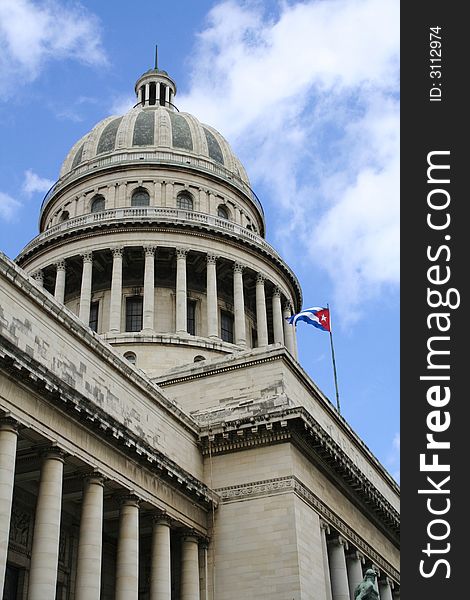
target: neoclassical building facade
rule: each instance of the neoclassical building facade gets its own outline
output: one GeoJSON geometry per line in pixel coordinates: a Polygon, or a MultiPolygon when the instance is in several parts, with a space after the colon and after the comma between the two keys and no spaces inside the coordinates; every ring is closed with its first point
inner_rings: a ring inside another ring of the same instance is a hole
{"type": "Polygon", "coordinates": [[[295,330],[286,319],[303,306],[300,286],[294,273],[265,238],[264,212],[243,167],[219,132],[175,107],[176,84],[164,70],[151,69],[135,83],[136,104],[126,115],[106,118],[73,146],[40,210],[39,233],[13,261],[0,254],[0,585],[6,600],[233,600],[237,598],[287,600],[351,600],[367,568],[376,569],[381,600],[399,599],[399,487],[298,364],[295,330]]]}

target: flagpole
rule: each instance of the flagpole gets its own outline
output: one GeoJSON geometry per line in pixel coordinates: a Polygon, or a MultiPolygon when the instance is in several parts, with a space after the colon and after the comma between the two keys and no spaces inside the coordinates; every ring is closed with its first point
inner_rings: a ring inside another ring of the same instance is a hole
{"type": "Polygon", "coordinates": [[[338,386],[337,377],[335,357],[334,350],[332,331],[331,322],[331,314],[328,303],[327,306],[330,318],[330,332],[329,330],[332,358],[334,377],[336,396],[337,408],[339,414],[340,412],[340,406],[338,386]]]}

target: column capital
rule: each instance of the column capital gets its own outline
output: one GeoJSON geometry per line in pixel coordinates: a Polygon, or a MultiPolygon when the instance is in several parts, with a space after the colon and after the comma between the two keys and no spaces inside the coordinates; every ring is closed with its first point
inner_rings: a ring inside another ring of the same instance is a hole
{"type": "Polygon", "coordinates": [[[56,446],[52,445],[45,446],[40,449],[40,454],[43,459],[50,459],[57,460],[63,463],[65,462],[66,452],[56,446]]]}
{"type": "Polygon", "coordinates": [[[257,273],[256,280],[256,284],[259,285],[264,285],[265,281],[266,278],[260,273],[257,273]]]}
{"type": "Polygon", "coordinates": [[[277,286],[275,286],[273,290],[273,297],[281,297],[281,291],[279,287],[277,286]]]}
{"type": "Polygon", "coordinates": [[[378,581],[379,585],[388,585],[393,591],[394,587],[394,581],[386,575],[382,575],[378,581]]]}
{"type": "Polygon", "coordinates": [[[81,254],[81,256],[83,260],[84,263],[88,262],[91,263],[93,262],[93,252],[89,251],[91,252],[86,252],[81,254]]]}
{"type": "Polygon", "coordinates": [[[243,273],[244,269],[246,268],[245,265],[242,264],[238,262],[235,262],[233,265],[233,269],[234,273],[243,273]]]}
{"type": "Polygon", "coordinates": [[[0,431],[9,431],[13,433],[18,433],[19,423],[13,417],[9,416],[2,416],[4,417],[0,417],[0,431]]]}
{"type": "Polygon", "coordinates": [[[42,284],[43,284],[44,278],[44,274],[42,270],[40,269],[36,271],[31,275],[32,278],[42,284]]]}
{"type": "Polygon", "coordinates": [[[66,270],[66,264],[65,259],[59,259],[55,264],[57,272],[59,270],[66,270]]]}
{"type": "Polygon", "coordinates": [[[83,483],[90,483],[99,485],[102,487],[104,487],[105,480],[109,479],[99,472],[92,472],[88,471],[80,474],[80,479],[82,479],[83,483]]]}
{"type": "Polygon", "coordinates": [[[352,559],[359,560],[363,565],[365,562],[365,556],[359,551],[355,549],[351,549],[346,556],[346,558],[350,558],[352,559]]]}
{"type": "Polygon", "coordinates": [[[136,495],[132,493],[122,494],[116,494],[116,498],[120,506],[132,506],[138,508],[139,508],[141,502],[140,498],[136,495]]]}
{"type": "Polygon", "coordinates": [[[155,255],[157,248],[156,246],[149,245],[143,247],[145,256],[155,256],[155,255]]]}
{"type": "Polygon", "coordinates": [[[331,532],[330,525],[324,521],[322,520],[320,520],[320,528],[325,531],[326,534],[330,534],[331,532]]]}
{"type": "Polygon", "coordinates": [[[288,311],[292,313],[293,315],[293,309],[292,305],[290,301],[285,301],[283,305],[283,309],[284,311],[288,311]]]}
{"type": "Polygon", "coordinates": [[[216,255],[211,253],[207,253],[206,257],[207,259],[207,263],[210,264],[216,264],[216,260],[220,257],[216,255]]]}
{"type": "Polygon", "coordinates": [[[117,247],[112,247],[111,250],[113,257],[114,258],[119,258],[123,256],[123,254],[124,248],[121,246],[115,246],[117,247]]]}
{"type": "Polygon", "coordinates": [[[176,254],[177,260],[184,259],[185,259],[189,251],[189,249],[185,248],[176,248],[176,254]]]}
{"type": "Polygon", "coordinates": [[[337,535],[337,536],[327,541],[329,545],[339,546],[343,546],[345,551],[348,550],[349,546],[348,541],[340,535],[337,535]]]}
{"type": "Polygon", "coordinates": [[[169,527],[171,527],[174,522],[174,520],[169,516],[165,510],[159,510],[153,513],[152,513],[151,517],[152,523],[165,525],[169,527]]]}
{"type": "Polygon", "coordinates": [[[209,541],[207,537],[196,530],[191,528],[186,528],[181,531],[180,536],[183,541],[190,541],[194,542],[198,544],[207,543],[209,541]]]}

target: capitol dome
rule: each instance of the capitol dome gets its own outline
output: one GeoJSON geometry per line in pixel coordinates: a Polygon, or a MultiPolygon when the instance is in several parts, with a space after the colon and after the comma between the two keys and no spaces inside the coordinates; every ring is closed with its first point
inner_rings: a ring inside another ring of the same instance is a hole
{"type": "Polygon", "coordinates": [[[164,152],[170,151],[189,160],[193,159],[195,165],[201,159],[210,164],[201,163],[201,168],[211,169],[222,168],[227,172],[225,176],[236,178],[249,187],[250,183],[244,168],[222,135],[213,128],[200,122],[195,116],[164,106],[139,103],[123,116],[111,116],[101,121],[75,144],[64,161],[60,173],[61,178],[97,159],[113,156],[116,163],[121,155],[125,161],[129,152],[134,153],[138,152],[153,153],[156,158],[164,152]]]}
{"type": "Polygon", "coordinates": [[[16,258],[19,265],[40,280],[45,289],[151,377],[186,363],[277,343],[285,344],[295,357],[296,349],[293,327],[285,327],[286,317],[301,307],[301,290],[296,276],[272,246],[265,239],[265,220],[262,205],[250,186],[247,173],[223,136],[188,113],[179,112],[174,103],[176,84],[166,72],[156,68],[146,72],[135,82],[136,105],[124,115],[105,118],[72,146],[63,163],[59,178],[44,198],[40,212],[39,233],[16,258]]]}

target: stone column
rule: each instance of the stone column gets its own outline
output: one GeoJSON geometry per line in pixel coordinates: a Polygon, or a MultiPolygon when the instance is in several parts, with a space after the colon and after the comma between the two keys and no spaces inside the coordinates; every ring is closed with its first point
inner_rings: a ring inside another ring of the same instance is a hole
{"type": "Polygon", "coordinates": [[[145,258],[144,277],[143,317],[143,330],[149,332],[154,332],[154,308],[155,286],[155,247],[144,247],[145,258]]]}
{"type": "Polygon", "coordinates": [[[321,539],[323,562],[323,569],[325,580],[325,584],[326,600],[332,600],[332,593],[330,571],[328,554],[326,534],[330,533],[330,529],[327,523],[320,521],[321,539]]]}
{"type": "Polygon", "coordinates": [[[385,576],[379,580],[378,584],[380,596],[380,600],[393,600],[392,590],[393,582],[387,577],[385,576]]]}
{"type": "Polygon", "coordinates": [[[65,285],[66,267],[65,260],[61,260],[56,263],[56,278],[54,296],[57,301],[63,304],[65,297],[65,285]]]}
{"type": "Polygon", "coordinates": [[[293,340],[293,351],[294,349],[293,355],[296,360],[298,360],[298,354],[297,335],[297,331],[296,326],[293,326],[292,328],[293,340]]]}
{"type": "Polygon", "coordinates": [[[354,600],[354,592],[356,588],[363,579],[363,574],[362,565],[365,561],[365,560],[362,554],[356,550],[346,556],[346,561],[349,586],[350,597],[354,600]]]}
{"type": "Polygon", "coordinates": [[[170,520],[164,516],[156,516],[153,521],[152,540],[151,568],[150,573],[150,600],[171,600],[171,564],[170,541],[170,520]]]}
{"type": "Polygon", "coordinates": [[[148,83],[146,84],[145,85],[145,95],[144,104],[148,104],[149,103],[150,95],[149,90],[150,84],[148,83]]]}
{"type": "Polygon", "coordinates": [[[265,278],[259,273],[256,280],[256,309],[257,325],[258,347],[264,347],[268,345],[268,335],[267,318],[265,294],[265,288],[264,286],[265,278]]]}
{"type": "Polygon", "coordinates": [[[116,560],[116,573],[115,600],[138,600],[139,551],[139,500],[132,495],[122,499],[120,510],[120,518],[118,542],[116,560]]]}
{"type": "Polygon", "coordinates": [[[121,330],[121,320],[122,288],[122,271],[123,249],[122,247],[112,248],[113,260],[111,283],[109,319],[109,331],[112,333],[119,333],[121,330]]]}
{"type": "Polygon", "coordinates": [[[291,305],[288,301],[284,306],[283,313],[284,333],[285,345],[287,349],[295,359],[294,338],[294,325],[289,324],[287,318],[292,315],[291,305]]]}
{"type": "Polygon", "coordinates": [[[246,337],[245,314],[244,300],[243,277],[243,272],[244,266],[238,263],[235,263],[233,268],[234,302],[234,314],[235,336],[235,344],[246,347],[246,337]]]}
{"type": "Polygon", "coordinates": [[[43,287],[44,283],[44,274],[42,270],[37,270],[39,271],[34,272],[31,276],[36,282],[39,286],[43,287]]]}
{"type": "Polygon", "coordinates": [[[345,550],[347,547],[347,543],[340,535],[338,537],[328,541],[328,547],[332,595],[333,600],[350,600],[349,593],[349,587],[345,554],[345,550]]]}
{"type": "Polygon", "coordinates": [[[217,285],[217,281],[216,266],[217,256],[208,253],[207,258],[207,336],[214,339],[219,339],[218,314],[217,285]]]}
{"type": "Polygon", "coordinates": [[[92,271],[93,261],[92,252],[88,252],[83,254],[82,253],[83,263],[83,267],[80,298],[79,313],[79,318],[88,326],[89,324],[92,283],[92,271]]]}
{"type": "Polygon", "coordinates": [[[51,449],[44,454],[41,470],[39,489],[36,508],[30,569],[29,574],[28,600],[49,600],[55,598],[56,591],[60,528],[62,497],[63,466],[64,462],[63,454],[57,449],[51,449]]]}
{"type": "Polygon", "coordinates": [[[101,589],[101,570],[103,526],[103,477],[94,475],[86,478],[82,501],[76,576],[75,595],[75,600],[99,600],[101,589]]]}
{"type": "Polygon", "coordinates": [[[185,535],[182,540],[181,569],[181,600],[200,600],[199,571],[198,540],[196,536],[192,535],[185,535]]]}
{"type": "Polygon", "coordinates": [[[176,279],[176,333],[187,333],[187,298],[186,275],[186,257],[188,250],[183,248],[177,248],[176,251],[177,260],[176,279]]]}
{"type": "Polygon", "coordinates": [[[283,319],[280,294],[280,289],[277,287],[275,287],[273,293],[272,300],[273,322],[274,338],[274,342],[284,345],[284,340],[283,319]]]}
{"type": "Polygon", "coordinates": [[[3,597],[4,580],[7,560],[12,503],[15,469],[15,465],[18,433],[17,424],[13,419],[7,417],[0,419],[0,597],[3,597]]]}

